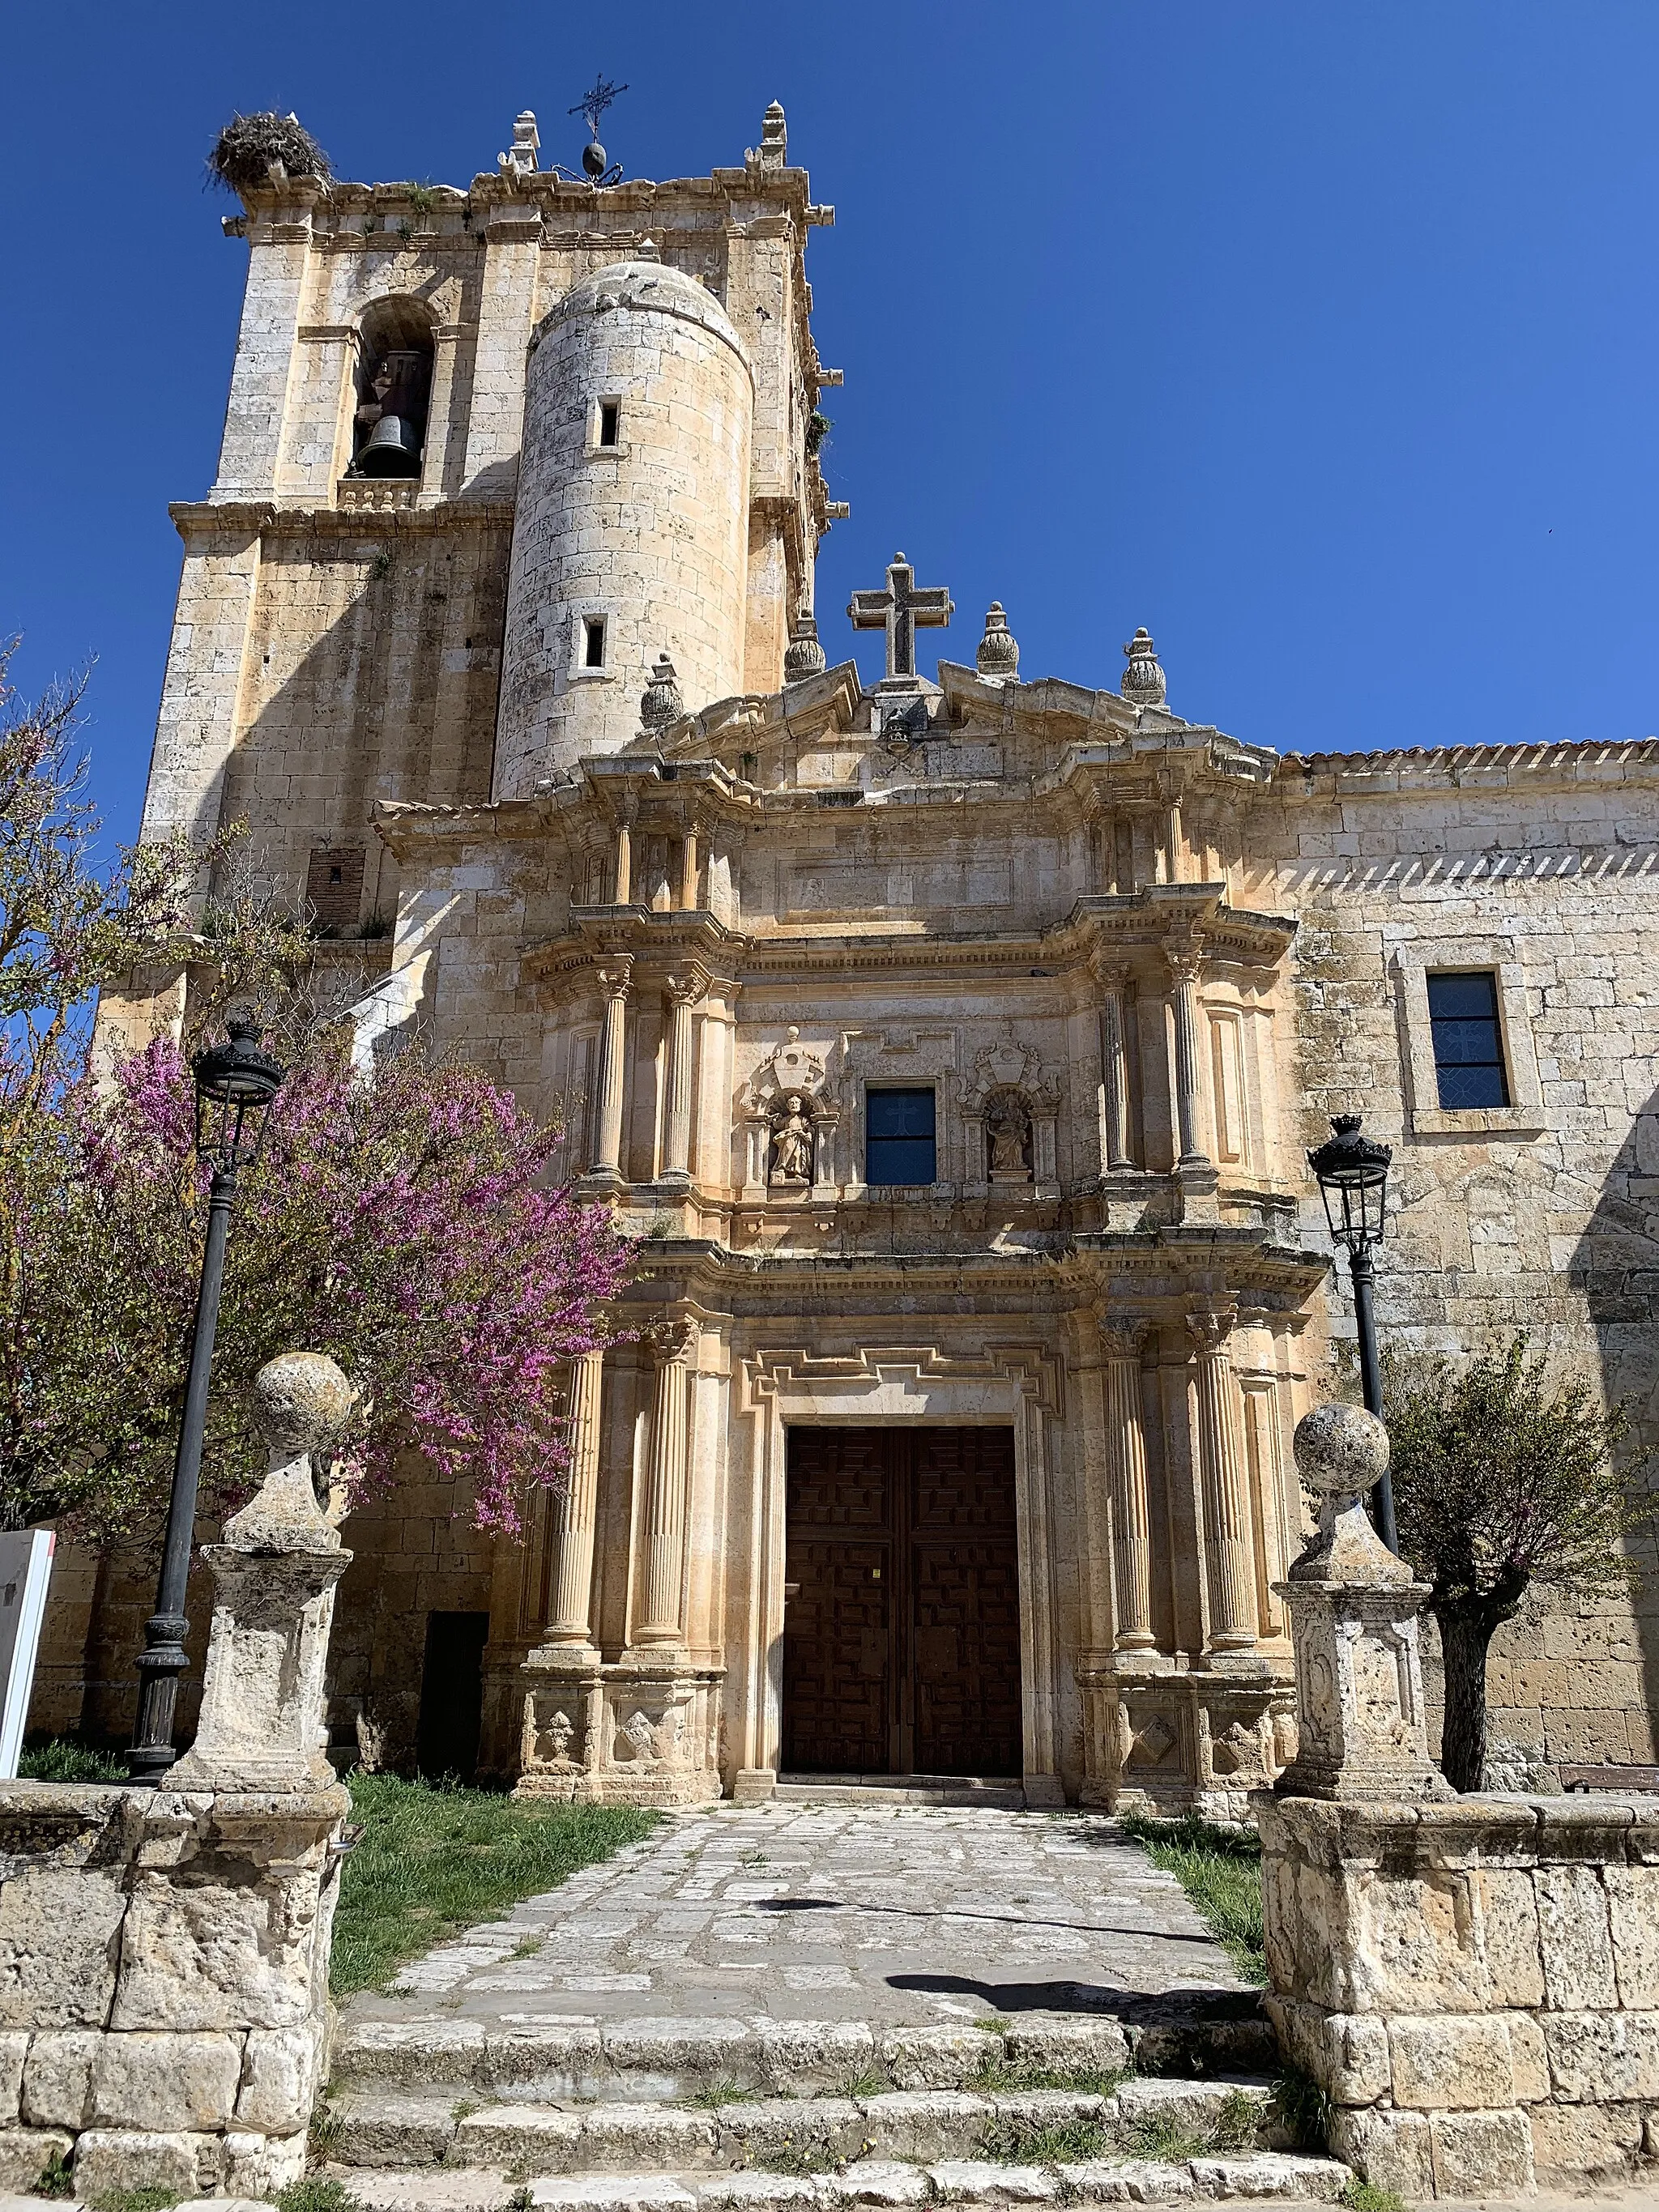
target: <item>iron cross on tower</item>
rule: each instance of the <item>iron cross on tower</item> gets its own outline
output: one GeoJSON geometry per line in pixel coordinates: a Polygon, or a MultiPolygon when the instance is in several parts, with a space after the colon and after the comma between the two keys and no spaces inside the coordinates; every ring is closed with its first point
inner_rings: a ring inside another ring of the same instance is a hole
{"type": "Polygon", "coordinates": [[[915,630],[918,626],[946,626],[954,610],[947,588],[917,589],[914,583],[914,570],[901,550],[888,566],[886,589],[855,591],[848,605],[848,616],[855,629],[884,628],[886,634],[886,681],[913,680],[915,677],[915,630]]]}

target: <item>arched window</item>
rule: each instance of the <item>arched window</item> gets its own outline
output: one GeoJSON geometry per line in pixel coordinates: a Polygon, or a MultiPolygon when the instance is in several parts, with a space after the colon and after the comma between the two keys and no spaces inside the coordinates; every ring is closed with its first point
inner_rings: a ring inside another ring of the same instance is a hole
{"type": "Polygon", "coordinates": [[[354,383],[353,458],[347,474],[353,477],[419,477],[425,439],[434,354],[430,314],[423,305],[411,299],[392,298],[374,302],[362,316],[354,383]]]}

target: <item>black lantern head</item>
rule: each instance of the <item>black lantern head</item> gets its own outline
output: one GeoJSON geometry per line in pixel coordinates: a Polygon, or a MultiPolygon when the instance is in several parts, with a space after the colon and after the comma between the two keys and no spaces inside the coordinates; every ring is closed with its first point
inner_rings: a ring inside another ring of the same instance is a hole
{"type": "Polygon", "coordinates": [[[228,1042],[204,1049],[193,1060],[196,1093],[196,1138],[198,1152],[217,1170],[231,1171],[258,1156],[267,1109],[283,1079],[283,1071],[273,1058],[258,1048],[259,1027],[244,1017],[233,1017],[228,1023],[228,1042]]]}
{"type": "Polygon", "coordinates": [[[1385,1190],[1392,1149],[1361,1135],[1361,1115],[1346,1115],[1333,1118],[1334,1136],[1307,1155],[1320,1187],[1333,1239],[1354,1250],[1380,1242],[1383,1232],[1385,1190]]]}

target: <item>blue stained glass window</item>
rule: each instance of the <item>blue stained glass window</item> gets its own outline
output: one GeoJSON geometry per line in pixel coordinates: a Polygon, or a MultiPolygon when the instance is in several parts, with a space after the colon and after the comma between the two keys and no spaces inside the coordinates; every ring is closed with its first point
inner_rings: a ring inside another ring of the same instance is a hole
{"type": "Polygon", "coordinates": [[[1440,1108],[1449,1109],[1509,1106],[1510,1102],[1503,1054],[1495,976],[1490,973],[1430,974],[1426,979],[1440,1108]]]}
{"type": "Polygon", "coordinates": [[[932,1089],[870,1091],[866,1095],[866,1179],[868,1185],[930,1185],[936,1177],[935,1096],[932,1089]]]}

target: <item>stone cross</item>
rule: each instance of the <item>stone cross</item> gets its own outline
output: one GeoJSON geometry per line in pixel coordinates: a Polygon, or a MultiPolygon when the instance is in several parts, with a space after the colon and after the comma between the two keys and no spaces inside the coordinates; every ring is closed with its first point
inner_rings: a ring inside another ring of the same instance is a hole
{"type": "Polygon", "coordinates": [[[848,605],[848,616],[855,629],[884,628],[886,635],[886,681],[915,678],[915,630],[918,626],[945,627],[954,609],[945,587],[915,588],[913,570],[901,550],[888,566],[886,589],[855,591],[848,605]]]}

